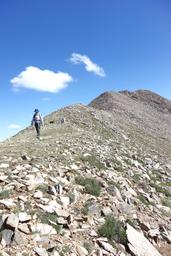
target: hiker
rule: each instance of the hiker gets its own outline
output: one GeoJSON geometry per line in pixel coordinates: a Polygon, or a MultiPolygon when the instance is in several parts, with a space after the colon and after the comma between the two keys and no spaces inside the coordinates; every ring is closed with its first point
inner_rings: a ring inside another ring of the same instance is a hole
{"type": "Polygon", "coordinates": [[[36,109],[35,108],[34,113],[31,123],[32,127],[34,124],[37,134],[37,138],[40,139],[40,126],[43,125],[43,119],[38,109],[36,109]]]}
{"type": "Polygon", "coordinates": [[[64,124],[65,121],[63,117],[62,117],[60,121],[62,125],[63,124],[64,124]]]}

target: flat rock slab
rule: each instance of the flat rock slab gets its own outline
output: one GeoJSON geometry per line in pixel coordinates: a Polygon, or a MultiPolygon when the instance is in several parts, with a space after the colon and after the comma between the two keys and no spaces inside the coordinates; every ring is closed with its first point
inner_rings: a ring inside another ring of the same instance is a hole
{"type": "Polygon", "coordinates": [[[19,215],[19,222],[26,222],[31,220],[31,215],[29,215],[25,212],[19,212],[18,217],[19,215]]]}
{"type": "Polygon", "coordinates": [[[48,256],[48,255],[47,251],[43,248],[35,248],[34,251],[35,251],[37,255],[42,256],[48,256]]]}
{"type": "Polygon", "coordinates": [[[18,216],[13,213],[11,213],[8,217],[6,223],[7,225],[15,229],[16,228],[17,228],[19,221],[18,217],[16,217],[18,216]]]}
{"type": "Polygon", "coordinates": [[[99,240],[98,242],[101,247],[108,252],[115,254],[116,252],[116,251],[111,244],[107,243],[109,242],[101,241],[99,240]]]}
{"type": "Polygon", "coordinates": [[[41,223],[37,223],[36,225],[31,227],[32,231],[33,232],[37,232],[41,234],[42,235],[56,235],[57,233],[55,229],[50,225],[41,223]]]}
{"type": "Polygon", "coordinates": [[[77,251],[79,256],[85,256],[89,254],[88,252],[84,247],[77,245],[77,251]]]}
{"type": "Polygon", "coordinates": [[[0,204],[1,204],[10,209],[11,208],[16,206],[16,205],[13,200],[14,199],[2,199],[1,201],[0,199],[0,204]]]}
{"type": "Polygon", "coordinates": [[[10,245],[12,240],[12,237],[14,233],[13,231],[9,229],[6,229],[2,231],[1,236],[2,236],[1,243],[4,248],[6,245],[10,245]]]}
{"type": "Polygon", "coordinates": [[[1,163],[0,165],[0,169],[4,169],[9,167],[9,164],[5,163],[1,163]]]}
{"type": "Polygon", "coordinates": [[[139,256],[162,256],[154,246],[145,238],[143,234],[134,229],[131,225],[127,224],[127,228],[126,232],[127,234],[128,244],[130,251],[134,254],[132,255],[139,256]]]}

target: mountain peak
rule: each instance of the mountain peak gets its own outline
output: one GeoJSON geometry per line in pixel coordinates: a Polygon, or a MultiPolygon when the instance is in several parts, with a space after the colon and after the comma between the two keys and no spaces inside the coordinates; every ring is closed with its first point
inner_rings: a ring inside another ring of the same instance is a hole
{"type": "Polygon", "coordinates": [[[130,99],[146,105],[150,106],[154,108],[158,111],[166,113],[171,113],[171,100],[169,100],[161,96],[156,93],[149,90],[146,90],[140,89],[132,92],[128,90],[118,91],[120,92],[109,91],[103,93],[94,100],[89,104],[90,106],[95,107],[99,109],[110,110],[112,110],[115,104],[116,98],[121,101],[125,99],[128,103],[130,99]],[[127,98],[128,99],[125,98],[121,96],[126,96],[127,98]]]}
{"type": "Polygon", "coordinates": [[[126,95],[131,98],[149,105],[155,108],[159,111],[166,112],[171,112],[171,101],[161,96],[156,93],[149,90],[144,90],[140,89],[133,92],[127,91],[128,90],[118,92],[125,95],[126,95]]]}

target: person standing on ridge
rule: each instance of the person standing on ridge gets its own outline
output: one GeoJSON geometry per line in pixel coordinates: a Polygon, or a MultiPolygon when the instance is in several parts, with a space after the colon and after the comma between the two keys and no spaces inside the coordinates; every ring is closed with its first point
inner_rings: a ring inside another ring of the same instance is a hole
{"type": "Polygon", "coordinates": [[[36,109],[35,108],[34,113],[31,123],[32,126],[36,126],[35,127],[37,134],[37,138],[40,139],[40,126],[43,125],[43,119],[38,109],[36,109]]]}

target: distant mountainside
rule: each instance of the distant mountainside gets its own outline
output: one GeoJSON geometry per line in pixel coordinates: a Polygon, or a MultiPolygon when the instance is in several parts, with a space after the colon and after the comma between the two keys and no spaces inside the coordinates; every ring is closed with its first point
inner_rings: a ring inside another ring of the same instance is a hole
{"type": "Polygon", "coordinates": [[[41,129],[41,140],[37,140],[34,127],[28,127],[0,144],[0,255],[7,256],[133,256],[170,256],[171,248],[171,126],[170,101],[148,91],[139,90],[135,92],[106,92],[95,99],[87,106],[80,104],[65,107],[46,116],[44,125],[41,129]]]}
{"type": "Polygon", "coordinates": [[[116,93],[117,92],[106,92],[102,94],[92,101],[89,106],[97,109],[107,111],[113,114],[116,120],[121,120],[121,123],[125,122],[129,125],[135,125],[139,130],[143,130],[152,135],[161,138],[165,139],[171,142],[171,111],[170,113],[171,107],[171,101],[164,98],[160,96],[155,93],[145,90],[139,90],[134,92],[124,91],[116,93]]]}
{"type": "MultiPolygon", "coordinates": [[[[143,103],[150,106],[154,107],[156,110],[164,112],[164,113],[171,112],[171,100],[169,100],[155,93],[148,90],[138,90],[133,92],[127,91],[129,90],[125,90],[123,91],[119,91],[118,93],[114,92],[106,92],[102,94],[90,103],[90,106],[94,106],[97,108],[107,110],[113,110],[115,102],[113,101],[115,101],[114,96],[116,99],[116,95],[120,95],[121,94],[126,96],[129,98],[134,100],[140,103],[143,103]]],[[[120,100],[122,100],[122,97],[120,96],[120,100]]]]}
{"type": "Polygon", "coordinates": [[[158,110],[159,111],[163,111],[161,112],[167,113],[167,112],[171,113],[171,100],[169,100],[155,93],[148,90],[138,90],[134,92],[124,91],[123,91],[118,92],[126,95],[133,99],[134,99],[140,102],[146,103],[146,104],[151,106],[158,110]]]}

